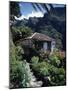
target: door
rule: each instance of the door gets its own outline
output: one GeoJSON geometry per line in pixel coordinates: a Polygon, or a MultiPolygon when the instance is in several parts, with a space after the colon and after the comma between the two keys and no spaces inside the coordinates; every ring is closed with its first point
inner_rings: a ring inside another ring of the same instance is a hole
{"type": "Polygon", "coordinates": [[[44,42],[43,45],[43,49],[45,53],[47,50],[47,42],[44,42]]]}

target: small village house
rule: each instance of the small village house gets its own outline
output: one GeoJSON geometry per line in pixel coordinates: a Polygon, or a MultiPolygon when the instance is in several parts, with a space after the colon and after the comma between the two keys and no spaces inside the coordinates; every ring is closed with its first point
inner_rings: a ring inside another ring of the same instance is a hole
{"type": "MultiPolygon", "coordinates": [[[[33,48],[34,47],[38,50],[43,50],[43,52],[44,52],[48,51],[52,53],[55,47],[55,40],[52,38],[46,35],[39,33],[35,33],[37,32],[34,33],[30,36],[24,39],[25,40],[21,39],[21,41],[22,45],[26,47],[25,48],[33,48]]],[[[27,51],[26,52],[28,53],[28,50],[26,49],[27,51]]]]}

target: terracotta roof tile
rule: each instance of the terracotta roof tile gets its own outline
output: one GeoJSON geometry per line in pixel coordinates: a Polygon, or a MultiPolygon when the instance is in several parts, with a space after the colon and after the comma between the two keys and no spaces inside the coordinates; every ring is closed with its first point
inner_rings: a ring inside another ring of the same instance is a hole
{"type": "Polygon", "coordinates": [[[35,33],[29,37],[25,38],[28,39],[32,39],[42,41],[50,41],[54,40],[54,39],[46,35],[39,33],[35,33]]]}

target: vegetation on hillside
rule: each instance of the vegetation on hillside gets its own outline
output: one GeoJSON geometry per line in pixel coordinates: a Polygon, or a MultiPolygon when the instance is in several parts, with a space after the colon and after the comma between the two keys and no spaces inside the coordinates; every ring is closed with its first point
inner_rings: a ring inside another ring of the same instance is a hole
{"type": "MultiPolygon", "coordinates": [[[[10,88],[21,88],[32,87],[36,87],[57,86],[66,85],[66,60],[65,51],[62,52],[62,50],[66,50],[64,49],[66,48],[64,43],[65,41],[65,15],[62,15],[62,17],[61,17],[61,13],[56,9],[50,4],[49,5],[51,6],[51,10],[50,12],[47,8],[47,5],[43,4],[42,7],[45,8],[49,12],[45,14],[43,18],[29,18],[29,20],[16,21],[14,17],[15,16],[19,17],[21,15],[20,11],[19,4],[18,2],[10,2],[10,31],[10,50],[9,58],[10,66],[10,88]],[[56,41],[56,47],[53,53],[51,55],[49,52],[43,53],[45,52],[37,52],[39,51],[35,48],[30,49],[33,51],[30,54],[26,55],[25,54],[26,50],[24,48],[22,44],[18,44],[15,42],[20,41],[17,43],[21,43],[20,39],[23,39],[31,35],[34,31],[41,33],[43,33],[55,39],[56,41]],[[61,18],[63,19],[61,21],[60,17],[61,18]],[[55,25],[58,24],[58,27],[55,25]],[[55,9],[55,13],[54,15],[54,11],[55,9]],[[63,34],[64,32],[64,36],[63,34]]],[[[36,8],[35,9],[34,5],[39,8],[39,5],[37,4],[32,4],[35,10],[36,8]]],[[[65,14],[62,9],[61,8],[61,12],[63,12],[65,14]]]]}

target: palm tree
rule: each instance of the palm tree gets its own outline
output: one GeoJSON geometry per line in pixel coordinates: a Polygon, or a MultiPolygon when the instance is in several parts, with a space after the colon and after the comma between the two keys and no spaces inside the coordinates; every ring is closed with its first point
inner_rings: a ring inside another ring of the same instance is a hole
{"type": "MultiPolygon", "coordinates": [[[[45,10],[49,15],[51,14],[50,9],[54,12],[55,11],[53,5],[51,4],[39,3],[31,3],[31,4],[35,11],[36,11],[40,10],[43,14],[45,10]]],[[[19,2],[15,2],[11,1],[10,4],[10,15],[11,19],[15,19],[12,17],[16,16],[19,17],[21,14],[19,4],[19,2]]]]}
{"type": "Polygon", "coordinates": [[[53,5],[51,4],[39,3],[31,3],[31,4],[35,11],[41,10],[39,11],[43,12],[44,9],[50,16],[51,12],[50,14],[50,9],[54,12],[55,11],[53,5]],[[48,7],[49,7],[49,8],[48,9],[48,7]]]}

